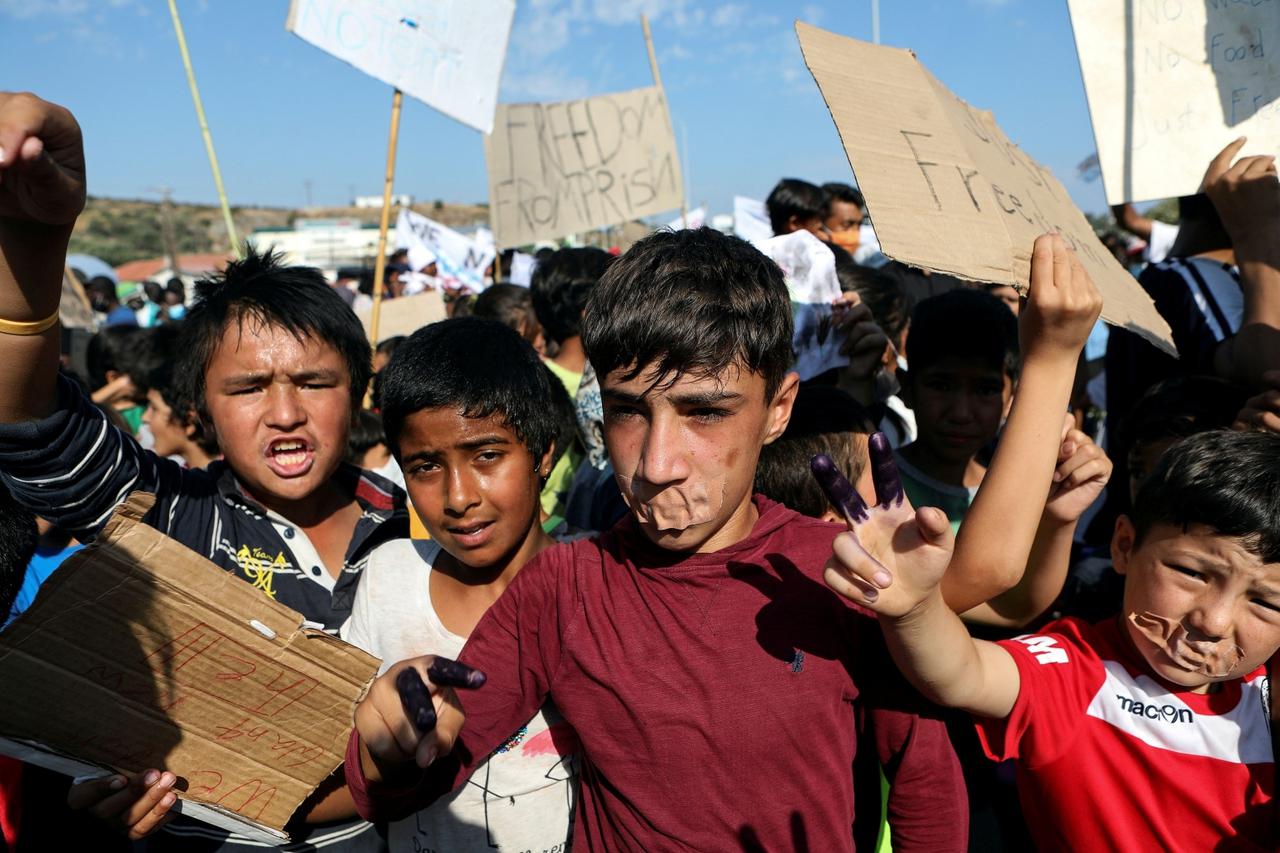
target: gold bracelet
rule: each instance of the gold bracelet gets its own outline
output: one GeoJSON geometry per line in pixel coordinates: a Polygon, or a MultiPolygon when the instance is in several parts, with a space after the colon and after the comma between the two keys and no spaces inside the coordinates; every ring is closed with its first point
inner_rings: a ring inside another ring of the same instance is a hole
{"type": "Polygon", "coordinates": [[[43,319],[35,321],[13,321],[0,319],[0,334],[23,336],[31,336],[40,334],[55,325],[59,320],[60,315],[57,309],[51,315],[43,319]]]}

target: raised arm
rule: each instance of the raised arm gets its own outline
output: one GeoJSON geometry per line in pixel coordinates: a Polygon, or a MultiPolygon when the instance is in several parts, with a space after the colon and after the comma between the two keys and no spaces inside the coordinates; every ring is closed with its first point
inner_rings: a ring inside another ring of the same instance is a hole
{"type": "Polygon", "coordinates": [[[1019,319],[1023,366],[1012,407],[990,467],[961,528],[950,568],[941,583],[942,595],[955,612],[965,612],[1015,587],[1023,578],[1050,491],[1063,438],[1062,424],[1071,394],[1079,354],[1101,310],[1102,298],[1076,257],[1059,235],[1042,235],[1034,244],[1028,302],[1019,319]]]}
{"type": "Polygon", "coordinates": [[[1228,146],[1213,159],[1205,175],[1203,189],[1213,203],[1232,241],[1244,296],[1244,310],[1240,328],[1235,336],[1223,342],[1215,355],[1214,366],[1217,374],[1255,389],[1265,388],[1264,374],[1280,367],[1280,182],[1273,156],[1244,157],[1232,163],[1246,140],[1242,138],[1228,146]]]}
{"type": "MultiPolygon", "coordinates": [[[[1060,594],[1068,573],[1074,535],[1079,518],[1097,499],[1109,480],[1113,466],[1106,454],[1084,433],[1069,426],[1064,434],[1049,496],[1031,550],[1024,575],[1013,588],[964,613],[965,622],[1012,628],[1022,628],[1045,611],[1060,594]]],[[[1073,420],[1067,415],[1068,424],[1074,424],[1073,420]]]]}
{"type": "Polygon", "coordinates": [[[80,130],[70,111],[29,94],[0,93],[0,319],[5,323],[0,328],[0,424],[41,419],[54,409],[55,379],[59,361],[59,330],[57,318],[66,253],[72,229],[85,201],[85,166],[80,130]]]}
{"type": "MultiPolygon", "coordinates": [[[[871,509],[863,506],[851,487],[840,489],[838,495],[827,488],[834,504],[844,507],[850,530],[837,537],[823,577],[834,591],[878,614],[889,650],[902,673],[928,700],[988,717],[1005,718],[1012,710],[1021,684],[1015,661],[998,645],[972,640],[961,620],[942,597],[940,584],[951,556],[953,543],[947,518],[938,508],[913,509],[902,491],[892,454],[883,436],[876,433],[871,442],[872,462],[879,504],[871,509]]],[[[843,478],[836,472],[819,478],[826,486],[843,478]]]]}

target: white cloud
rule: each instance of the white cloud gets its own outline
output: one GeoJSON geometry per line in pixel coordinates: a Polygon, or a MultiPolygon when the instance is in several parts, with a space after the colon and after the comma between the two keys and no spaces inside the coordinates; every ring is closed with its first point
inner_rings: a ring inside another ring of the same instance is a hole
{"type": "Polygon", "coordinates": [[[801,20],[813,25],[820,25],[825,15],[825,9],[813,3],[804,5],[800,16],[801,20]]]}
{"type": "Polygon", "coordinates": [[[743,4],[735,3],[726,3],[716,8],[711,15],[711,25],[719,29],[723,29],[737,26],[742,22],[747,10],[743,4]]]}
{"type": "MultiPolygon", "coordinates": [[[[82,17],[92,9],[97,12],[104,6],[103,2],[92,3],[88,0],[0,0],[0,13],[19,19],[29,19],[39,17],[58,17],[70,19],[82,17]]],[[[140,4],[139,0],[105,0],[105,4],[108,8],[115,9],[131,7],[140,14],[146,14],[146,8],[140,4]]]]}
{"type": "Polygon", "coordinates": [[[502,91],[502,101],[557,101],[584,97],[590,94],[591,85],[586,79],[574,75],[562,66],[542,66],[524,71],[503,74],[502,91]]]}

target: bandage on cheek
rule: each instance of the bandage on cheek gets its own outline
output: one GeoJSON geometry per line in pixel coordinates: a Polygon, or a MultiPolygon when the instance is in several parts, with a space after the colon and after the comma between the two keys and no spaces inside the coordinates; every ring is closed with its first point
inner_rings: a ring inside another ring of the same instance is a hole
{"type": "Polygon", "coordinates": [[[1226,678],[1239,666],[1244,654],[1241,648],[1228,640],[1212,641],[1196,641],[1188,639],[1188,632],[1182,624],[1156,614],[1146,612],[1141,614],[1131,613],[1128,620],[1145,638],[1163,650],[1168,657],[1181,667],[1209,678],[1226,678]]]}
{"type": "Polygon", "coordinates": [[[723,505],[726,484],[722,480],[693,482],[656,488],[643,481],[617,475],[620,489],[626,503],[642,524],[651,524],[662,530],[682,531],[693,526],[714,521],[718,516],[723,505]]]}

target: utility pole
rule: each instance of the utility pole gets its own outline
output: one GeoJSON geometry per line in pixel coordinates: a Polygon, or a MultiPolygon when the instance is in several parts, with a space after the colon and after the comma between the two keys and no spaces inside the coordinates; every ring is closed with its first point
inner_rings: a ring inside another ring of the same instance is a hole
{"type": "Polygon", "coordinates": [[[160,211],[162,238],[169,261],[172,277],[181,275],[180,264],[180,259],[177,249],[176,237],[171,199],[172,187],[156,187],[149,190],[162,196],[160,211]]]}

